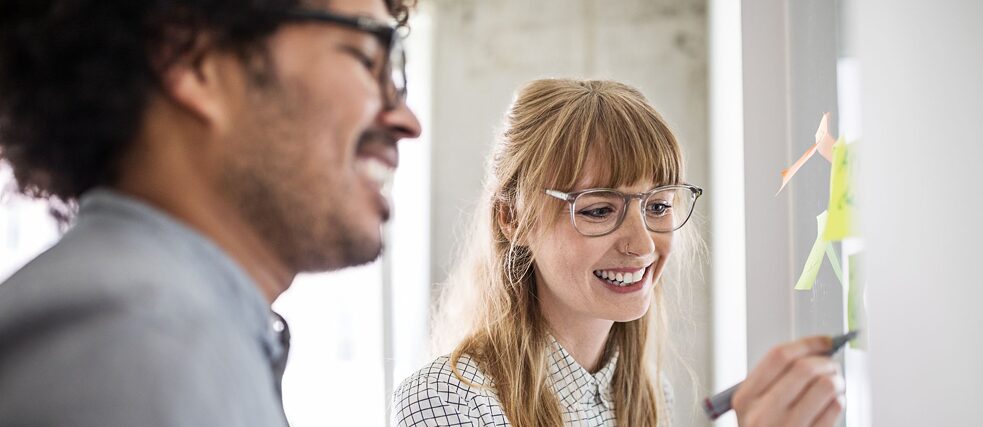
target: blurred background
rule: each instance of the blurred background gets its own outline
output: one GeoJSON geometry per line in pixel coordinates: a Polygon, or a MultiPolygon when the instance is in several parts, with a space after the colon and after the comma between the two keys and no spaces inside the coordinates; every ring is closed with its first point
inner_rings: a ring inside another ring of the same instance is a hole
{"type": "MultiPolygon", "coordinates": [[[[421,0],[409,37],[409,102],[426,127],[421,138],[403,143],[393,194],[396,215],[387,228],[388,248],[378,263],[339,272],[301,276],[273,306],[289,320],[294,340],[284,383],[285,408],[293,426],[353,425],[382,426],[388,421],[389,394],[398,382],[430,360],[429,306],[448,270],[480,189],[484,163],[516,88],[533,78],[582,77],[620,80],[639,88],[672,125],[684,147],[689,181],[706,189],[696,225],[712,250],[709,262],[699,266],[703,279],[684,286],[688,311],[672,334],[699,380],[694,386],[678,367],[671,368],[677,395],[676,426],[708,426],[696,399],[738,382],[772,345],[805,335],[839,333],[860,321],[867,342],[838,356],[847,378],[848,402],[842,425],[972,425],[973,385],[982,380],[983,341],[976,329],[983,324],[983,283],[975,270],[983,228],[979,220],[983,149],[977,124],[983,109],[983,31],[975,21],[983,16],[983,3],[972,1],[796,0],[421,0]],[[828,206],[830,164],[816,155],[779,195],[780,173],[811,146],[822,113],[831,112],[830,131],[858,148],[856,187],[861,232],[834,245],[845,280],[824,262],[811,290],[792,290],[816,238],[816,215],[828,206]],[[851,319],[850,303],[863,319],[851,319]]],[[[0,167],[0,258],[0,281],[57,239],[58,232],[42,204],[13,195],[9,168],[0,167]]],[[[737,425],[731,413],[716,425],[737,425]]]]}

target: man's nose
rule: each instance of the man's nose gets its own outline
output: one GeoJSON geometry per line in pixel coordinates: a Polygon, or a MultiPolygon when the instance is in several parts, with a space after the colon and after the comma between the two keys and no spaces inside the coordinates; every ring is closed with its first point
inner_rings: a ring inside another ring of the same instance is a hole
{"type": "Polygon", "coordinates": [[[421,123],[417,117],[408,106],[405,102],[400,102],[393,108],[384,110],[380,112],[379,120],[381,124],[389,133],[394,138],[398,139],[415,138],[419,137],[422,131],[421,123]]]}

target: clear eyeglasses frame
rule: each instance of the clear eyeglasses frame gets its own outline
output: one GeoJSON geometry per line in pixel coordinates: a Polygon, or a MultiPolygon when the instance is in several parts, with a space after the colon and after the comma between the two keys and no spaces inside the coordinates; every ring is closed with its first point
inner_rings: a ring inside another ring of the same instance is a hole
{"type": "Polygon", "coordinates": [[[695,208],[696,202],[703,192],[702,188],[688,184],[676,184],[657,187],[643,193],[626,194],[615,189],[603,188],[588,189],[570,193],[545,188],[546,194],[569,203],[570,222],[580,234],[590,237],[604,236],[617,230],[624,221],[632,200],[638,199],[640,212],[646,227],[650,231],[658,233],[670,233],[679,229],[690,219],[695,208]]]}

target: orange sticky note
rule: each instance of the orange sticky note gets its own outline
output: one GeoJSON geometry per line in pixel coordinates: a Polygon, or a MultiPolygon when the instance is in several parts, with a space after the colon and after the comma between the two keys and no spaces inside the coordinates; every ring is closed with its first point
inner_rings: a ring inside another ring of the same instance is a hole
{"type": "Polygon", "coordinates": [[[828,161],[832,161],[832,156],[833,146],[836,142],[829,133],[828,124],[830,113],[823,113],[819,126],[815,135],[815,144],[811,147],[794,163],[790,167],[785,169],[781,172],[782,182],[781,186],[776,195],[783,189],[801,167],[818,151],[828,161]]]}
{"type": "Polygon", "coordinates": [[[817,146],[814,145],[805,153],[792,165],[781,172],[782,180],[781,186],[776,195],[783,189],[805,162],[811,158],[817,150],[817,146]]]}
{"type": "Polygon", "coordinates": [[[823,116],[822,119],[815,135],[816,145],[818,151],[826,160],[832,162],[832,158],[833,146],[836,141],[829,133],[828,124],[830,113],[826,112],[823,116]]]}

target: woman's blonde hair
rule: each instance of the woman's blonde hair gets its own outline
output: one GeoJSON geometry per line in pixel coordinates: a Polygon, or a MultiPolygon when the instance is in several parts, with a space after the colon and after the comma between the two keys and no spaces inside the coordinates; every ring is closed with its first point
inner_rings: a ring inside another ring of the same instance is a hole
{"type": "MultiPolygon", "coordinates": [[[[469,239],[443,290],[435,319],[436,344],[440,349],[442,339],[459,343],[451,353],[451,367],[455,367],[460,357],[467,353],[488,377],[511,424],[520,427],[561,425],[562,414],[557,397],[552,393],[548,379],[550,332],[539,308],[533,271],[534,256],[523,243],[531,235],[568,217],[555,214],[568,205],[543,193],[546,188],[569,192],[584,175],[589,156],[595,170],[593,186],[615,188],[649,180],[657,185],[682,183],[683,171],[682,151],[669,127],[638,90],[617,82],[592,80],[549,79],[532,81],[520,90],[506,117],[505,129],[491,157],[483,193],[469,239]]],[[[605,358],[617,352],[618,360],[612,382],[618,426],[653,426],[666,423],[666,398],[661,387],[663,356],[666,351],[667,317],[665,307],[665,279],[659,279],[653,293],[652,305],[644,317],[630,322],[616,322],[609,335],[605,358]]],[[[674,252],[688,239],[677,234],[674,240],[674,252]]]]}

